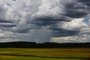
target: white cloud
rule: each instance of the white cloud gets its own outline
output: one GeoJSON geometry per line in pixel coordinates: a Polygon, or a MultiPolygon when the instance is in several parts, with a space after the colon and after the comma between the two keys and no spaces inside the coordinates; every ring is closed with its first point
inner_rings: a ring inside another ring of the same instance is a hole
{"type": "Polygon", "coordinates": [[[41,4],[39,8],[39,12],[38,10],[37,15],[42,16],[51,16],[56,17],[61,15],[58,14],[64,14],[64,5],[60,4],[60,0],[41,0],[41,4]]]}
{"type": "Polygon", "coordinates": [[[79,18],[77,19],[73,19],[72,21],[68,22],[62,22],[58,23],[58,28],[60,28],[60,27],[65,29],[72,30],[80,30],[82,28],[87,27],[87,24],[83,22],[84,18],[79,18]]]}

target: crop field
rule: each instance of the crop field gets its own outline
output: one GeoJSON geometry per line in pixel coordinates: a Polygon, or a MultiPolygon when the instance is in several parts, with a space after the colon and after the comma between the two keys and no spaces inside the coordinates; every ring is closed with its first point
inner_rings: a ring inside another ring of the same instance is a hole
{"type": "Polygon", "coordinates": [[[0,60],[90,60],[90,48],[0,48],[0,60]]]}

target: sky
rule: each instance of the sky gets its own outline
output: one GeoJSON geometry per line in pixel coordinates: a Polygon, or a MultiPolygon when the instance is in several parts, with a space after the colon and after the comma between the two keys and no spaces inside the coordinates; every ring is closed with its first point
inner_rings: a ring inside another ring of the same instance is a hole
{"type": "Polygon", "coordinates": [[[90,42],[90,10],[90,0],[0,0],[0,42],[6,42],[23,41],[33,42],[40,43],[49,42],[64,43],[68,43],[66,42],[73,43],[81,43],[90,42]]]}

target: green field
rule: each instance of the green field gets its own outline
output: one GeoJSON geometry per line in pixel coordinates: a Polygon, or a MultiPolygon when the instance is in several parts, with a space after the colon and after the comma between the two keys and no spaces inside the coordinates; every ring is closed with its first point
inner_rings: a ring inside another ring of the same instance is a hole
{"type": "Polygon", "coordinates": [[[90,48],[0,48],[0,60],[89,60],[90,56],[90,48]]]}

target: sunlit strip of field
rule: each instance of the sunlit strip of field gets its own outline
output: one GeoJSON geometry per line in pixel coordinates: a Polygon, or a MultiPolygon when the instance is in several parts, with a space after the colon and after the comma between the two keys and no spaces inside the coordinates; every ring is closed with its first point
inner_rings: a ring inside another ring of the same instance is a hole
{"type": "Polygon", "coordinates": [[[4,56],[0,55],[0,60],[82,60],[80,59],[70,59],[58,58],[45,58],[33,57],[27,57],[15,56],[4,56]]]}
{"type": "Polygon", "coordinates": [[[0,48],[0,60],[3,59],[1,60],[7,59],[11,60],[9,59],[13,60],[11,59],[15,60],[13,59],[17,60],[17,59],[21,60],[19,59],[24,60],[22,59],[27,60],[31,59],[34,60],[51,60],[49,59],[54,60],[69,60],[67,59],[72,60],[72,59],[75,60],[86,59],[84,60],[89,59],[90,59],[90,48],[0,48]]]}

